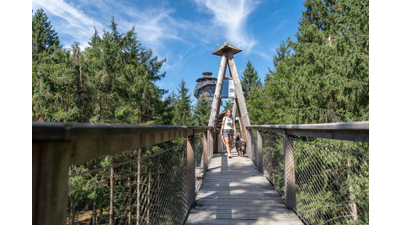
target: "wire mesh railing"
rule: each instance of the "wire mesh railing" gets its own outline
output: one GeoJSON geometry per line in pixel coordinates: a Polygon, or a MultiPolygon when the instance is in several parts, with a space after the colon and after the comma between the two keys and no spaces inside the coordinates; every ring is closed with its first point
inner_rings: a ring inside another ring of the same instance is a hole
{"type": "Polygon", "coordinates": [[[149,147],[91,161],[83,164],[71,166],[69,184],[69,206],[67,224],[181,224],[184,220],[189,207],[186,195],[189,190],[187,182],[186,140],[170,148],[149,147]],[[98,167],[89,172],[85,172],[91,167],[98,167]]]}
{"type": "Polygon", "coordinates": [[[207,167],[208,160],[196,159],[196,155],[205,155],[209,154],[207,134],[210,127],[123,125],[66,124],[56,123],[33,123],[33,224],[170,224],[183,224],[190,209],[194,203],[197,183],[202,178],[196,179],[196,167],[202,169],[207,167]],[[202,149],[202,153],[196,153],[202,149]]]}
{"type": "Polygon", "coordinates": [[[264,173],[269,181],[273,184],[275,188],[287,202],[295,202],[295,208],[294,209],[305,224],[368,224],[369,220],[369,166],[368,143],[355,142],[299,137],[298,138],[290,137],[285,140],[284,136],[276,133],[262,133],[263,158],[262,159],[264,173]],[[290,148],[294,149],[294,162],[288,162],[294,164],[295,175],[295,179],[288,177],[288,173],[285,169],[285,149],[284,145],[290,145],[290,148]],[[295,181],[295,195],[287,195],[287,182],[291,180],[295,181]]]}

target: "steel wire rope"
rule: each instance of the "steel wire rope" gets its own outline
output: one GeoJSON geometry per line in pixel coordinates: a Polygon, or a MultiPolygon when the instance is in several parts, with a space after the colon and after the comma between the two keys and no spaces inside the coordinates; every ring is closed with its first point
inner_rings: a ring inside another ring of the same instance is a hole
{"type": "Polygon", "coordinates": [[[334,150],[336,150],[346,152],[352,153],[354,154],[369,155],[368,153],[357,152],[355,151],[341,149],[328,146],[321,145],[317,144],[304,141],[297,139],[293,137],[289,137],[292,139],[297,141],[306,143],[312,145],[313,145],[324,148],[328,148],[334,150]]]}
{"type": "MultiPolygon", "coordinates": [[[[90,173],[98,172],[109,168],[116,168],[139,160],[138,159],[137,157],[136,159],[123,162],[119,163],[104,167],[102,167],[86,171],[81,173],[68,175],[69,178],[90,173]]],[[[186,143],[181,143],[176,146],[170,148],[153,154],[148,156],[145,156],[141,157],[141,160],[153,157],[155,156],[171,150],[185,144],[186,143]]]]}

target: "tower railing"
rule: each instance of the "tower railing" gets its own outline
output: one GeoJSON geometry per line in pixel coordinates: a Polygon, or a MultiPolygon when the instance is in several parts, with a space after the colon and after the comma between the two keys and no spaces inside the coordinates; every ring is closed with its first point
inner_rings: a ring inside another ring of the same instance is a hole
{"type": "Polygon", "coordinates": [[[33,224],[132,224],[183,223],[187,214],[195,199],[195,194],[202,175],[205,171],[212,156],[213,149],[208,147],[207,141],[211,127],[181,126],[167,126],[86,124],[40,123],[32,122],[32,162],[33,224]]]}
{"type": "Polygon", "coordinates": [[[287,206],[295,211],[306,224],[368,224],[369,216],[369,121],[361,122],[318,124],[286,125],[264,125],[248,126],[253,144],[249,156],[284,199],[287,206]]]}

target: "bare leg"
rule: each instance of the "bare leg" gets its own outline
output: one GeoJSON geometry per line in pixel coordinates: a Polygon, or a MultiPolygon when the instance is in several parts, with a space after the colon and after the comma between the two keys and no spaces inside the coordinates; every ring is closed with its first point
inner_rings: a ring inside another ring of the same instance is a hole
{"type": "Polygon", "coordinates": [[[230,138],[228,137],[224,137],[225,141],[226,147],[228,154],[231,154],[231,147],[230,138]]]}

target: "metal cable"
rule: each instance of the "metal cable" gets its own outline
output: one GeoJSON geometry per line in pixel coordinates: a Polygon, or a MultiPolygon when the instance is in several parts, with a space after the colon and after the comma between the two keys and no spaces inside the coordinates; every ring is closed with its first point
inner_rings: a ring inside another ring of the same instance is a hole
{"type": "MultiPolygon", "coordinates": [[[[350,150],[346,150],[336,146],[350,146],[349,144],[337,141],[324,141],[334,146],[329,146],[312,143],[296,139],[291,137],[293,143],[295,166],[296,206],[295,211],[302,219],[305,224],[368,224],[369,220],[369,165],[368,144],[364,143],[357,143],[352,145],[350,150]],[[362,152],[357,150],[362,148],[362,152]]],[[[285,198],[285,181],[287,178],[284,172],[284,166],[283,137],[270,135],[262,133],[263,141],[263,167],[267,178],[274,186],[277,191],[285,198]]],[[[295,199],[285,199],[291,201],[295,199]]]]}
{"type": "MultiPolygon", "coordinates": [[[[147,156],[137,155],[150,152],[152,147],[142,149],[131,153],[115,155],[109,159],[100,159],[95,162],[91,161],[81,165],[76,165],[70,169],[68,218],[66,224],[167,224],[182,224],[189,209],[188,195],[192,190],[193,183],[187,179],[188,174],[194,173],[193,167],[187,167],[187,151],[186,140],[181,139],[179,143],[174,146],[147,156]],[[82,168],[89,168],[88,171],[81,172],[82,168]],[[112,163],[107,161],[112,159],[112,163]],[[92,167],[97,165],[97,169],[92,167]]],[[[202,160],[202,137],[196,137],[194,154],[196,164],[202,160]]]]}

